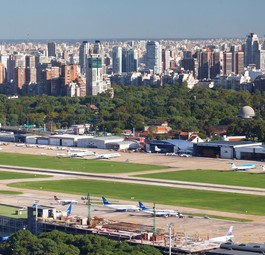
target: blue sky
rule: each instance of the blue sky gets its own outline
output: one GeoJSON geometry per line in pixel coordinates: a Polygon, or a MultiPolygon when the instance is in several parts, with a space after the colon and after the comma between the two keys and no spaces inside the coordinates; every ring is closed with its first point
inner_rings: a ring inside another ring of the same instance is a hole
{"type": "Polygon", "coordinates": [[[120,38],[138,38],[142,39],[157,38],[205,38],[238,37],[243,38],[250,32],[254,32],[260,37],[265,36],[265,22],[264,18],[265,0],[41,0],[1,0],[1,19],[0,39],[87,39],[120,38]]]}

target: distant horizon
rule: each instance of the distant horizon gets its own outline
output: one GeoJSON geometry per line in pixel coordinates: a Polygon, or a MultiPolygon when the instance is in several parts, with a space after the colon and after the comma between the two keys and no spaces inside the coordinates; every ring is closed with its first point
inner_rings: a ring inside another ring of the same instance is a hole
{"type": "MultiPolygon", "coordinates": [[[[242,40],[246,39],[246,35],[245,37],[202,37],[194,38],[196,37],[184,38],[186,37],[180,38],[166,38],[162,37],[152,38],[144,38],[138,37],[140,38],[134,37],[136,38],[131,37],[125,38],[127,37],[121,38],[72,38],[44,38],[40,39],[32,38],[9,39],[9,38],[0,39],[0,43],[4,41],[29,41],[27,42],[36,41],[93,41],[97,40],[104,41],[133,41],[131,40],[137,41],[141,41],[154,40],[158,41],[163,40],[171,40],[176,41],[189,40],[193,41],[194,40],[231,40],[235,39],[242,40]]],[[[261,38],[265,38],[265,36],[263,37],[258,36],[261,40],[261,38]]]]}

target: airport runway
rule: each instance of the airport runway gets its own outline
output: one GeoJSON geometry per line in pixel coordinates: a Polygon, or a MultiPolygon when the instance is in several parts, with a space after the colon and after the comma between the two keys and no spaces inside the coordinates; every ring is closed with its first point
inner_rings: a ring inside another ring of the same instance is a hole
{"type": "MultiPolygon", "coordinates": [[[[0,170],[13,171],[17,171],[34,173],[39,174],[51,174],[63,177],[74,178],[78,178],[82,177],[83,178],[100,180],[109,181],[127,182],[147,185],[162,186],[193,189],[206,190],[222,192],[238,193],[243,194],[261,195],[265,195],[265,189],[246,187],[235,186],[221,185],[215,184],[201,183],[178,181],[174,181],[159,179],[155,179],[135,177],[121,176],[118,173],[117,175],[112,173],[111,175],[107,174],[101,174],[85,173],[66,171],[61,170],[45,169],[22,167],[4,166],[0,165],[0,170]]],[[[36,181],[40,181],[39,177],[36,181]]]]}

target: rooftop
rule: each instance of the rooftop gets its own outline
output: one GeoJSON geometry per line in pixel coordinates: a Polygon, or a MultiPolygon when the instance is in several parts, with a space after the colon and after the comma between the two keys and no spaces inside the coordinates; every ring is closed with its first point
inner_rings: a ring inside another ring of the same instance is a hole
{"type": "Polygon", "coordinates": [[[226,141],[220,140],[218,141],[214,141],[204,142],[198,143],[198,145],[202,145],[209,146],[214,145],[212,146],[220,145],[235,146],[246,145],[250,145],[257,146],[262,144],[260,143],[259,143],[248,141],[226,141]]]}

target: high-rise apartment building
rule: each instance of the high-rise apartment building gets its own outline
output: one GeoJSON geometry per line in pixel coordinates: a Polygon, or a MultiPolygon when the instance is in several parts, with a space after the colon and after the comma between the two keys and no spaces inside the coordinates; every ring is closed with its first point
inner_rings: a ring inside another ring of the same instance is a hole
{"type": "Polygon", "coordinates": [[[235,74],[243,74],[244,72],[244,52],[242,51],[237,51],[235,52],[234,53],[234,68],[233,70],[235,74]]]}
{"type": "Polygon", "coordinates": [[[137,72],[138,68],[138,51],[135,49],[122,48],[122,72],[137,72]]]}
{"type": "Polygon", "coordinates": [[[212,79],[216,77],[216,75],[220,74],[220,52],[218,51],[212,51],[208,48],[204,49],[206,50],[202,50],[197,52],[198,68],[198,79],[202,80],[203,79],[212,79]]]}
{"type": "Polygon", "coordinates": [[[26,80],[25,72],[25,68],[23,67],[16,67],[14,71],[14,82],[19,90],[21,90],[25,84],[26,80]]]}
{"type": "Polygon", "coordinates": [[[138,51],[135,49],[130,49],[127,51],[126,58],[126,72],[137,72],[138,68],[138,51]]]}
{"type": "Polygon", "coordinates": [[[260,50],[259,53],[259,57],[260,69],[264,71],[265,69],[265,50],[260,50]]]}
{"type": "Polygon", "coordinates": [[[193,57],[192,56],[192,52],[190,51],[184,51],[183,54],[183,59],[181,61],[181,67],[185,68],[183,69],[187,71],[192,71],[195,76],[195,61],[193,57]]]}
{"type": "Polygon", "coordinates": [[[27,84],[32,83],[36,83],[37,81],[37,74],[35,62],[35,56],[29,55],[28,54],[25,58],[26,78],[26,82],[27,84]]]}
{"type": "Polygon", "coordinates": [[[88,57],[87,64],[87,69],[86,74],[87,78],[86,83],[86,91],[87,95],[91,95],[93,96],[103,92],[102,85],[103,81],[102,66],[102,59],[100,55],[98,54],[92,54],[88,57]]]}
{"type": "Polygon", "coordinates": [[[14,70],[16,66],[16,63],[14,55],[10,55],[8,60],[7,61],[7,81],[10,82],[14,80],[14,70]]]}
{"type": "Polygon", "coordinates": [[[75,64],[71,65],[63,65],[61,68],[61,76],[63,84],[63,86],[64,86],[71,83],[71,82],[75,81],[78,77],[77,65],[75,64]]]}
{"type": "Polygon", "coordinates": [[[162,58],[163,68],[163,72],[166,70],[170,69],[170,61],[171,59],[170,55],[170,51],[165,49],[162,49],[162,58]]]}
{"type": "Polygon", "coordinates": [[[99,40],[96,40],[93,47],[93,54],[97,54],[101,56],[99,57],[103,58],[101,59],[104,60],[105,52],[104,47],[99,40]]]}
{"type": "Polygon", "coordinates": [[[80,70],[81,74],[85,74],[86,70],[87,56],[88,58],[89,52],[89,43],[87,41],[83,41],[79,48],[79,60],[80,70]]]}
{"type": "Polygon", "coordinates": [[[112,52],[112,59],[113,73],[122,73],[122,48],[120,47],[113,47],[112,52]]]}
{"type": "Polygon", "coordinates": [[[0,84],[3,84],[5,81],[5,68],[4,64],[0,62],[0,84]]]}
{"type": "Polygon", "coordinates": [[[161,46],[158,42],[152,41],[148,41],[146,45],[146,68],[154,70],[155,75],[156,74],[161,74],[162,72],[162,53],[161,46]]]}
{"type": "Polygon", "coordinates": [[[223,51],[223,73],[224,75],[228,75],[232,74],[233,70],[232,69],[232,54],[233,56],[232,52],[225,51],[224,53],[223,51]]]}
{"type": "Polygon", "coordinates": [[[55,42],[48,42],[48,56],[51,57],[56,57],[56,46],[55,42]]]}
{"type": "Polygon", "coordinates": [[[250,33],[247,37],[246,42],[244,47],[245,59],[245,66],[252,65],[250,64],[255,64],[256,66],[256,68],[260,68],[259,59],[259,40],[257,35],[253,33],[250,33]]]}
{"type": "Polygon", "coordinates": [[[220,52],[218,51],[212,51],[210,54],[210,78],[213,79],[218,75],[220,74],[220,68],[221,70],[220,61],[220,52]]]}

